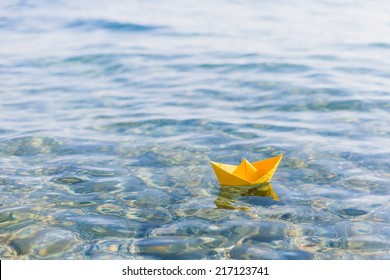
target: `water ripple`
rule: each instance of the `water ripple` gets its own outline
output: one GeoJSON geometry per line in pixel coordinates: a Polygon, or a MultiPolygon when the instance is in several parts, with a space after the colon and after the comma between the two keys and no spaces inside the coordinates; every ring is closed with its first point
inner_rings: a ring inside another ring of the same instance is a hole
{"type": "Polygon", "coordinates": [[[79,19],[64,25],[68,28],[76,28],[81,29],[85,31],[99,30],[105,30],[115,32],[146,32],[155,30],[163,28],[162,26],[142,25],[128,22],[124,22],[112,21],[101,19],[79,19]]]}

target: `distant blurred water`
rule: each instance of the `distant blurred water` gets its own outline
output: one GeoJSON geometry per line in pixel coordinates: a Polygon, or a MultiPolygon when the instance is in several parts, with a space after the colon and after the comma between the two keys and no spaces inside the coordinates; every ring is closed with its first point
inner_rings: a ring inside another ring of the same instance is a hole
{"type": "Polygon", "coordinates": [[[230,0],[189,1],[49,0],[33,1],[1,0],[0,8],[0,259],[390,259],[390,216],[389,201],[390,161],[390,2],[357,0],[337,1],[282,0],[278,1],[230,0]],[[243,156],[254,161],[280,154],[285,156],[268,189],[221,189],[209,165],[209,159],[237,165],[243,156]],[[279,197],[278,201],[267,195],[274,192],[279,197]]]}

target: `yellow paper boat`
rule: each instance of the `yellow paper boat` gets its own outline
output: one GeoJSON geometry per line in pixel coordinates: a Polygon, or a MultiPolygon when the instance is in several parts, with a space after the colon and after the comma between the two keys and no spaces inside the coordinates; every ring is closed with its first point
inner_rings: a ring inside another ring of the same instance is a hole
{"type": "Polygon", "coordinates": [[[237,166],[210,161],[214,171],[220,184],[226,186],[250,186],[264,183],[270,181],[278,166],[283,156],[281,155],[274,157],[270,158],[256,162],[250,163],[244,158],[241,163],[237,166]]]}

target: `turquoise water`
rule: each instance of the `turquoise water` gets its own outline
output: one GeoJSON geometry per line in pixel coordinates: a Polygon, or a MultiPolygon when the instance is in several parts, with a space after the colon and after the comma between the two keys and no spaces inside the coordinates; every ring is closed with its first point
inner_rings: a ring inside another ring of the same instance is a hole
{"type": "Polygon", "coordinates": [[[0,259],[390,259],[390,211],[389,207],[390,155],[390,5],[387,1],[292,1],[241,1],[227,0],[187,1],[52,0],[30,1],[4,0],[0,5],[0,259]],[[221,188],[209,164],[209,160],[238,165],[243,157],[255,161],[280,154],[285,155],[270,185],[253,188],[221,188]]]}

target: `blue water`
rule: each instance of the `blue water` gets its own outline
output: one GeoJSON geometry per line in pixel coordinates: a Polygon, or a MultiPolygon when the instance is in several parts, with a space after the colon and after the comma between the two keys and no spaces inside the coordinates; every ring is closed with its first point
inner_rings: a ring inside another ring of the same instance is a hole
{"type": "Polygon", "coordinates": [[[390,259],[390,187],[390,4],[387,0],[308,1],[282,0],[278,1],[228,0],[191,1],[47,0],[35,1],[1,0],[0,8],[0,259],[390,259]],[[238,165],[243,157],[255,161],[280,154],[284,157],[270,185],[249,189],[220,187],[208,160],[238,165]]]}

